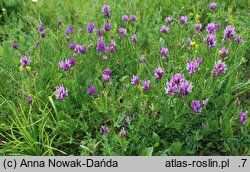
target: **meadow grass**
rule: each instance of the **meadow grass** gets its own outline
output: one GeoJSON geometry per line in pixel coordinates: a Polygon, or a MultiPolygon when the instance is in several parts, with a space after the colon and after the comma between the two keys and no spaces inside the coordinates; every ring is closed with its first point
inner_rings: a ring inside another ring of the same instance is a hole
{"type": "Polygon", "coordinates": [[[154,155],[250,155],[250,140],[249,119],[243,125],[239,120],[239,113],[250,110],[249,50],[250,30],[250,1],[240,0],[236,1],[218,1],[215,10],[209,9],[210,1],[176,0],[165,0],[161,1],[151,0],[144,1],[138,0],[124,0],[108,1],[88,0],[84,1],[78,0],[41,0],[35,3],[27,0],[1,0],[0,5],[0,120],[0,155],[154,155]],[[173,96],[165,93],[166,83],[170,81],[173,75],[181,73],[193,88],[188,94],[175,93],[173,96]],[[220,23],[220,29],[214,33],[216,37],[216,46],[210,49],[204,41],[207,35],[206,26],[210,23],[220,23]],[[100,53],[96,52],[98,38],[102,38],[108,47],[112,39],[117,43],[114,53],[104,52],[100,53]],[[203,60],[194,74],[190,75],[186,68],[189,61],[193,61],[199,57],[203,60]],[[221,59],[227,66],[225,72],[215,77],[211,74],[215,65],[221,59]],[[76,64],[65,71],[60,68],[59,61],[74,57],[76,64]],[[63,84],[69,95],[58,101],[55,91],[58,84],[63,84]],[[200,112],[195,112],[191,106],[192,100],[207,100],[207,103],[200,112]],[[235,29],[235,34],[231,41],[224,40],[224,29],[231,24],[235,29]],[[107,20],[113,28],[101,37],[97,35],[97,28],[103,28],[107,20]],[[70,49],[70,43],[75,43],[79,45],[83,45],[86,52],[82,55],[70,49]],[[31,61],[29,68],[20,68],[20,57],[29,56],[31,61]],[[104,18],[102,11],[104,4],[110,4],[111,19],[104,18]],[[103,82],[103,71],[108,68],[112,70],[109,82],[103,82]],[[136,15],[136,21],[122,22],[122,15],[136,15]],[[154,72],[160,66],[164,72],[163,77],[156,79],[154,72]],[[160,53],[162,47],[168,47],[169,55],[164,59],[160,53]],[[46,38],[42,38],[38,28],[42,23],[45,27],[46,38]],[[143,81],[150,80],[152,88],[148,90],[143,89],[143,81]],[[90,22],[94,23],[95,27],[93,34],[88,33],[87,26],[90,22]],[[224,46],[230,52],[222,58],[218,53],[224,46]],[[139,76],[139,84],[131,85],[131,79],[133,75],[139,76]],[[187,24],[181,25],[178,20],[180,16],[187,16],[187,24]],[[66,36],[65,31],[71,24],[74,28],[74,33],[66,36]],[[98,93],[92,96],[87,92],[92,84],[98,93]],[[194,28],[197,23],[202,23],[202,32],[196,33],[194,28]],[[162,25],[168,26],[169,30],[168,35],[160,32],[162,25]],[[127,36],[123,37],[118,30],[121,26],[126,28],[127,36]],[[242,42],[238,45],[234,40],[239,34],[242,38],[242,42]],[[165,20],[170,15],[174,21],[168,25],[165,20]],[[100,131],[101,126],[108,127],[109,132],[100,131]],[[143,54],[147,58],[146,62],[142,63],[140,58],[143,54]],[[133,42],[131,38],[135,33],[137,37],[137,42],[133,42]],[[18,50],[12,47],[14,43],[18,43],[18,50]],[[59,27],[57,20],[62,19],[62,23],[59,27]],[[108,56],[108,60],[103,59],[104,54],[108,56]],[[28,98],[32,98],[32,102],[27,102],[28,98]]]}

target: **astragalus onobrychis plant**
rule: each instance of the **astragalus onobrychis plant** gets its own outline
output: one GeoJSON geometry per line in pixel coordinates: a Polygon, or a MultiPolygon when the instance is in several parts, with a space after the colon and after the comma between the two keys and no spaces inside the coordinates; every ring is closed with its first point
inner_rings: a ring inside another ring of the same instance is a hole
{"type": "Polygon", "coordinates": [[[146,3],[138,0],[132,1],[105,1],[91,2],[43,0],[35,2],[27,1],[4,1],[1,5],[0,86],[0,155],[7,155],[250,155],[250,134],[248,117],[250,88],[249,75],[249,18],[246,7],[240,3],[235,2],[181,1],[150,1],[146,3]]]}

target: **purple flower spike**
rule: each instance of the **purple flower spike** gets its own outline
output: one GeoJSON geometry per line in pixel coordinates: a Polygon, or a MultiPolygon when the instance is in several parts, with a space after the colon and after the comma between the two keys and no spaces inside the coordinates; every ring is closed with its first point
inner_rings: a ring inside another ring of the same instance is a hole
{"type": "Polygon", "coordinates": [[[235,42],[239,44],[243,41],[242,40],[241,36],[237,36],[235,39],[235,42]]]}
{"type": "Polygon", "coordinates": [[[22,67],[24,67],[24,68],[30,65],[31,61],[29,57],[27,56],[23,56],[25,57],[21,57],[20,62],[22,67]]]}
{"type": "Polygon", "coordinates": [[[144,91],[149,90],[152,88],[150,81],[151,80],[149,80],[141,82],[143,83],[143,90],[146,90],[144,91]]]}
{"type": "Polygon", "coordinates": [[[140,60],[142,63],[146,63],[147,60],[145,56],[143,54],[140,58],[140,60]]]}
{"type": "Polygon", "coordinates": [[[206,100],[202,100],[202,105],[205,106],[206,106],[208,102],[208,97],[206,100]]]}
{"type": "Polygon", "coordinates": [[[14,49],[18,49],[18,44],[17,43],[13,43],[12,48],[14,49]]]}
{"type": "Polygon", "coordinates": [[[74,58],[73,57],[68,60],[69,66],[69,67],[73,67],[76,63],[74,58]]]}
{"type": "Polygon", "coordinates": [[[138,84],[139,82],[139,77],[134,75],[133,76],[131,79],[131,84],[134,85],[138,84]]]}
{"type": "Polygon", "coordinates": [[[112,40],[111,39],[110,46],[112,47],[116,47],[116,42],[112,40]]]}
{"type": "Polygon", "coordinates": [[[102,125],[100,131],[100,132],[102,135],[107,134],[108,135],[109,134],[109,130],[108,127],[106,127],[102,125]]]}
{"type": "Polygon", "coordinates": [[[107,31],[110,31],[112,27],[111,26],[109,23],[107,23],[104,25],[104,29],[107,31]]]}
{"type": "Polygon", "coordinates": [[[192,100],[191,104],[191,108],[193,109],[195,113],[200,113],[202,109],[201,104],[200,106],[200,101],[198,100],[192,100]]]}
{"type": "Polygon", "coordinates": [[[216,77],[221,74],[224,73],[225,73],[225,71],[227,68],[226,64],[220,60],[216,63],[215,63],[213,71],[212,69],[212,74],[215,78],[216,77]]]}
{"type": "Polygon", "coordinates": [[[171,24],[173,21],[171,17],[167,17],[165,20],[167,24],[171,24]]]}
{"type": "Polygon", "coordinates": [[[184,75],[179,73],[178,73],[174,75],[171,80],[176,84],[179,84],[184,81],[184,75]]]}
{"type": "Polygon", "coordinates": [[[68,70],[68,69],[70,66],[69,62],[66,58],[66,60],[63,60],[59,62],[60,68],[64,70],[64,71],[68,70]]]}
{"type": "Polygon", "coordinates": [[[60,18],[57,22],[58,26],[61,26],[62,24],[62,20],[60,18]]]}
{"type": "Polygon", "coordinates": [[[46,36],[46,34],[43,30],[41,33],[40,31],[40,36],[43,38],[47,37],[46,36]]]}
{"type": "Polygon", "coordinates": [[[102,29],[98,29],[97,33],[98,35],[99,36],[103,36],[104,32],[102,29]]]}
{"type": "Polygon", "coordinates": [[[122,17],[122,21],[125,22],[127,22],[129,19],[127,15],[123,15],[122,17]]]}
{"type": "Polygon", "coordinates": [[[112,53],[114,53],[115,49],[116,48],[112,46],[112,47],[109,48],[109,52],[112,53]]]}
{"type": "Polygon", "coordinates": [[[137,42],[137,37],[135,33],[134,36],[133,34],[131,40],[132,38],[132,42],[137,42]]]}
{"type": "Polygon", "coordinates": [[[165,34],[168,34],[169,30],[169,28],[163,25],[164,26],[162,26],[160,31],[165,34]]]}
{"type": "Polygon", "coordinates": [[[212,48],[212,47],[216,46],[216,39],[215,41],[216,36],[213,34],[209,34],[211,35],[207,35],[207,37],[205,39],[205,43],[207,44],[208,48],[212,48]]]}
{"type": "Polygon", "coordinates": [[[109,82],[110,80],[110,75],[104,74],[103,73],[102,78],[104,82],[109,82]]]}
{"type": "Polygon", "coordinates": [[[63,84],[59,84],[56,88],[56,92],[55,95],[57,100],[62,100],[66,97],[68,96],[68,90],[64,88],[63,84]]]}
{"type": "Polygon", "coordinates": [[[182,25],[186,25],[187,23],[187,17],[185,16],[181,16],[179,19],[179,23],[182,25]]]}
{"type": "Polygon", "coordinates": [[[103,58],[103,60],[108,60],[108,56],[104,55],[103,58]]]}
{"type": "Polygon", "coordinates": [[[77,45],[76,43],[70,43],[70,48],[71,50],[75,50],[75,49],[77,45]]]}
{"type": "Polygon", "coordinates": [[[168,48],[165,48],[165,47],[161,49],[160,54],[167,57],[169,54],[168,48]]]}
{"type": "Polygon", "coordinates": [[[127,36],[126,29],[122,27],[121,26],[118,30],[120,34],[124,37],[126,37],[127,36]]]}
{"type": "Polygon", "coordinates": [[[244,125],[245,124],[246,124],[247,119],[248,111],[243,112],[242,109],[239,114],[239,122],[244,125]]]}
{"type": "Polygon", "coordinates": [[[176,74],[172,77],[170,81],[166,83],[166,89],[165,87],[166,94],[168,94],[172,96],[176,93],[177,93],[181,94],[185,96],[191,92],[193,87],[191,82],[190,84],[186,79],[185,81],[183,74],[178,74],[180,73],[176,74]]]}
{"type": "Polygon", "coordinates": [[[135,20],[136,22],[136,16],[135,15],[131,15],[130,17],[130,21],[134,22],[135,20]]]}
{"type": "Polygon", "coordinates": [[[161,79],[163,77],[164,73],[163,69],[160,67],[158,67],[155,71],[154,75],[157,80],[161,79]]]}
{"type": "Polygon", "coordinates": [[[200,33],[202,29],[202,24],[197,24],[196,23],[195,28],[196,33],[200,33]]]}
{"type": "Polygon", "coordinates": [[[99,37],[97,44],[97,52],[100,53],[104,52],[106,49],[106,47],[104,41],[100,38],[99,37]]]}
{"type": "Polygon", "coordinates": [[[103,72],[103,74],[110,75],[112,74],[112,70],[107,68],[107,70],[106,68],[103,72]]]}
{"type": "Polygon", "coordinates": [[[125,129],[123,128],[125,127],[123,127],[120,132],[119,134],[120,138],[122,138],[126,137],[127,133],[125,129]]]}
{"type": "Polygon", "coordinates": [[[104,17],[109,18],[111,17],[110,12],[110,6],[105,4],[104,5],[102,9],[102,12],[104,16],[104,17]]]}
{"type": "Polygon", "coordinates": [[[207,33],[210,34],[214,33],[215,29],[215,24],[213,23],[209,23],[206,28],[207,33]]]}
{"type": "Polygon", "coordinates": [[[221,25],[220,23],[216,23],[215,26],[215,30],[218,31],[220,29],[221,25]]]}
{"type": "Polygon", "coordinates": [[[87,93],[92,96],[94,96],[98,93],[97,92],[95,88],[94,85],[91,85],[88,90],[87,93]]]}
{"type": "Polygon", "coordinates": [[[42,23],[39,27],[39,31],[42,32],[43,32],[45,28],[43,24],[42,23]]]}
{"type": "Polygon", "coordinates": [[[235,30],[233,26],[229,25],[228,25],[224,31],[224,40],[231,41],[231,40],[235,33],[235,30]]]}
{"type": "Polygon", "coordinates": [[[217,4],[214,2],[213,1],[210,5],[210,9],[213,10],[217,7],[217,4]]]}
{"type": "Polygon", "coordinates": [[[93,32],[95,28],[94,24],[91,22],[87,25],[87,29],[89,33],[93,33],[93,32]]]}
{"type": "Polygon", "coordinates": [[[85,54],[86,51],[84,46],[82,45],[78,45],[75,47],[75,51],[79,54],[85,54]]]}
{"type": "Polygon", "coordinates": [[[194,74],[199,67],[202,61],[202,58],[198,58],[193,61],[195,62],[190,61],[187,63],[187,67],[186,67],[189,74],[192,75],[194,74]]]}
{"type": "Polygon", "coordinates": [[[31,97],[28,97],[27,100],[29,104],[32,104],[33,100],[31,97]]]}
{"type": "Polygon", "coordinates": [[[177,87],[173,81],[171,79],[170,81],[166,83],[166,87],[165,90],[166,94],[173,96],[177,89],[177,87]]]}
{"type": "Polygon", "coordinates": [[[226,57],[227,56],[229,52],[228,51],[224,46],[219,52],[219,55],[222,57],[226,57]]]}
{"type": "Polygon", "coordinates": [[[124,123],[125,126],[127,126],[131,123],[132,119],[131,117],[126,117],[126,118],[123,123],[124,123]]]}
{"type": "Polygon", "coordinates": [[[191,92],[193,87],[192,84],[193,83],[190,83],[186,80],[184,80],[184,81],[180,83],[180,91],[183,95],[187,95],[191,92]]]}
{"type": "Polygon", "coordinates": [[[73,26],[69,26],[66,30],[65,32],[68,36],[69,35],[73,34],[74,28],[73,26]]]}
{"type": "Polygon", "coordinates": [[[26,95],[24,95],[24,98],[29,102],[27,103],[32,104],[33,100],[32,98],[26,95]]]}

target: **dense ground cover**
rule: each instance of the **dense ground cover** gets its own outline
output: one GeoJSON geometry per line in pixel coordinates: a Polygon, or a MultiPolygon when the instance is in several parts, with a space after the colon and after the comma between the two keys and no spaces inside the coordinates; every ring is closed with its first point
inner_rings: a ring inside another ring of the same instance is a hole
{"type": "Polygon", "coordinates": [[[249,50],[250,28],[249,1],[218,1],[216,5],[208,1],[179,0],[147,1],[134,0],[120,1],[93,1],[67,0],[63,1],[49,0],[32,1],[4,0],[0,2],[0,26],[0,155],[250,155],[250,130],[246,112],[250,110],[249,50]]]}

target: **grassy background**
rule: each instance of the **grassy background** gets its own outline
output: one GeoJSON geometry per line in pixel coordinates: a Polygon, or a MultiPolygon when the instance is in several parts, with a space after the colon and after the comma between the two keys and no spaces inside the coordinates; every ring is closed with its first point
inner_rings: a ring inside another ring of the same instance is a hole
{"type": "Polygon", "coordinates": [[[243,0],[218,2],[218,6],[213,13],[209,8],[210,1],[177,0],[149,1],[132,0],[128,1],[117,0],[115,1],[45,0],[37,2],[14,0],[10,1],[2,0],[0,4],[1,9],[0,16],[0,95],[0,155],[219,155],[250,155],[250,141],[249,120],[243,127],[238,121],[238,114],[241,109],[249,111],[249,92],[250,88],[249,73],[249,46],[250,32],[249,12],[250,2],[243,0]],[[100,10],[105,2],[111,6],[111,19],[112,31],[103,37],[107,45],[113,36],[118,45],[116,51],[106,63],[95,50],[97,35],[90,36],[86,30],[86,26],[89,22],[93,22],[97,28],[102,28],[106,22],[100,10]],[[165,94],[164,90],[166,82],[174,73],[184,73],[185,77],[193,83],[194,87],[192,92],[185,100],[177,96],[171,97],[165,94]],[[65,39],[65,30],[70,25],[74,25],[75,29],[70,41],[87,46],[94,44],[94,49],[76,57],[77,66],[64,73],[58,66],[60,60],[71,57],[73,53],[69,48],[69,43],[65,39]],[[201,17],[203,28],[210,22],[221,22],[221,28],[217,35],[217,46],[209,51],[205,45],[203,39],[206,35],[204,30],[199,38],[194,31],[195,17],[198,13],[201,17]],[[219,60],[218,52],[221,47],[228,47],[230,55],[225,61],[228,66],[226,73],[216,79],[210,75],[215,62],[219,60]],[[244,42],[240,45],[222,42],[224,28],[230,24],[236,28],[236,35],[242,35],[244,42]],[[163,35],[159,31],[167,16],[177,19],[182,15],[188,15],[188,25],[183,27],[175,23],[170,26],[169,35],[163,35]],[[129,80],[133,74],[139,75],[141,80],[151,80],[153,87],[148,93],[143,92],[140,87],[132,87],[129,80]],[[200,56],[205,60],[197,73],[190,77],[186,70],[186,62],[200,56]],[[31,69],[39,74],[34,77],[31,72],[18,72],[19,58],[28,54],[31,58],[31,69]],[[209,98],[209,105],[198,115],[193,113],[189,106],[191,101],[209,98]],[[55,87],[62,82],[69,91],[69,96],[62,102],[56,100],[54,95],[55,87]],[[127,116],[132,116],[133,120],[130,126],[126,129],[129,135],[121,140],[118,135],[123,121],[127,116]],[[110,83],[104,84],[101,79],[102,71],[107,67],[113,70],[112,78],[110,83]],[[162,66],[165,71],[164,79],[158,81],[154,80],[153,72],[158,66],[162,66]],[[86,93],[88,88],[93,83],[99,92],[104,91],[104,96],[91,97],[86,93]],[[120,17],[125,14],[133,14],[138,17],[135,23],[124,24],[120,17]],[[129,38],[118,40],[118,26],[127,27],[129,38]],[[170,56],[166,62],[162,62],[159,50],[165,46],[169,48],[170,56]],[[198,49],[190,49],[185,46],[188,38],[193,38],[199,45],[198,49]],[[111,133],[108,137],[100,135],[99,129],[102,124],[109,126],[111,133]],[[38,28],[41,23],[45,24],[46,39],[40,38],[38,28]],[[23,97],[24,93],[30,95],[33,99],[33,104],[29,105],[23,97]],[[130,38],[133,33],[137,33],[138,43],[133,44],[130,38]],[[147,58],[146,66],[140,63],[140,57],[143,53],[147,58]],[[19,50],[12,50],[12,42],[18,42],[19,50]],[[63,23],[61,27],[57,26],[57,19],[62,19],[63,23]],[[201,129],[202,122],[207,124],[209,128],[201,129]],[[42,43],[38,48],[35,44],[36,40],[42,43]],[[80,28],[84,29],[82,33],[78,32],[80,28]],[[78,18],[73,16],[78,13],[78,18]],[[179,42],[182,46],[178,47],[179,42]]]}

